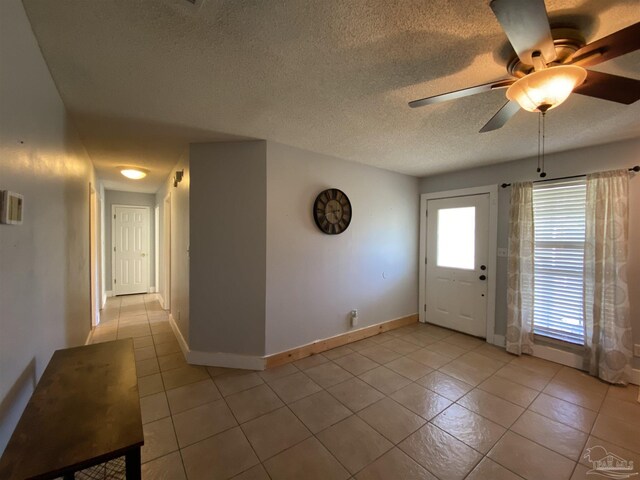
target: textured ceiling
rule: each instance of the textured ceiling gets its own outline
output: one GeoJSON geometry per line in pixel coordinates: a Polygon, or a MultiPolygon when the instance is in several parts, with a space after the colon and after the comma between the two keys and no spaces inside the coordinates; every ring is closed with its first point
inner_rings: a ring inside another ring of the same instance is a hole
{"type": "MultiPolygon", "coordinates": [[[[111,181],[110,188],[129,188],[119,183],[115,165],[138,164],[151,170],[151,175],[138,189],[154,191],[190,142],[259,137],[411,175],[421,176],[534,155],[536,151],[537,117],[522,110],[501,130],[479,135],[478,131],[505,101],[503,90],[411,110],[407,101],[503,78],[510,47],[486,0],[198,0],[195,6],[186,0],[23,0],[48,66],[101,177],[111,181]]],[[[547,151],[558,151],[640,136],[640,101],[630,107],[574,94],[565,104],[547,114],[547,151]]],[[[578,25],[589,42],[640,21],[639,0],[547,0],[551,24],[578,25]]],[[[600,70],[640,79],[640,51],[598,66],[600,70]]]]}

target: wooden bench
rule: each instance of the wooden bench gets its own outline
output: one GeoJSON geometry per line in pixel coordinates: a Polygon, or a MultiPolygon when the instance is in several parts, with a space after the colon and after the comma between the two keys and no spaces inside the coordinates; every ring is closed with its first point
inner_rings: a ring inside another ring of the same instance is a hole
{"type": "Polygon", "coordinates": [[[125,455],[127,479],[141,479],[140,450],[144,442],[132,338],[56,351],[48,365],[24,411],[0,461],[0,479],[52,479],[62,476],[66,479],[72,479],[75,472],[125,455]]]}

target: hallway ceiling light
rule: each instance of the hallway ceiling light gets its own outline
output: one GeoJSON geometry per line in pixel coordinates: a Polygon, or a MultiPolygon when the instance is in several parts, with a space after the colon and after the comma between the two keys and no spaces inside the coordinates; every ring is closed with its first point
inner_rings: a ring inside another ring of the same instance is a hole
{"type": "Polygon", "coordinates": [[[122,175],[130,179],[137,180],[144,178],[147,174],[147,171],[138,168],[128,167],[121,167],[120,171],[122,175]]]}

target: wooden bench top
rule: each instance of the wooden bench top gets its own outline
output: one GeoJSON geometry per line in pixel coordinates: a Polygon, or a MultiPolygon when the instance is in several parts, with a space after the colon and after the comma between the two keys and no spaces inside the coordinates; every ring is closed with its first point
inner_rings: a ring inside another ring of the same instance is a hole
{"type": "Polygon", "coordinates": [[[133,344],[132,338],[56,351],[43,374],[0,460],[0,479],[56,478],[66,472],[82,469],[120,456],[135,448],[139,449],[144,442],[139,400],[133,344]]]}

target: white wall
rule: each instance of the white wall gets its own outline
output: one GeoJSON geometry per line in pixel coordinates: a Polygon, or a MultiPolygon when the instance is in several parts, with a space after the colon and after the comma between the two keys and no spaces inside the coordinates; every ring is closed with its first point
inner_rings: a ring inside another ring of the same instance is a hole
{"type": "Polygon", "coordinates": [[[66,113],[19,0],[3,0],[0,4],[0,156],[0,189],[9,189],[25,196],[24,223],[19,226],[0,225],[0,455],[4,449],[37,381],[56,349],[83,344],[90,330],[89,253],[89,182],[95,183],[92,164],[66,113]]]}
{"type": "Polygon", "coordinates": [[[349,312],[358,308],[360,321],[357,328],[417,313],[419,179],[279,144],[267,142],[267,201],[266,354],[272,354],[349,331],[349,312]],[[352,203],[353,219],[347,230],[339,235],[326,235],[317,228],[312,217],[312,205],[319,191],[332,187],[338,188],[346,193],[352,203]]]}
{"type": "Polygon", "coordinates": [[[191,232],[190,299],[190,348],[196,351],[229,353],[260,356],[264,355],[266,252],[265,244],[267,187],[266,168],[266,142],[262,141],[192,144],[190,148],[190,166],[193,179],[190,191],[190,228],[191,232]]]}
{"type": "Polygon", "coordinates": [[[156,203],[156,195],[152,194],[111,190],[106,189],[105,192],[105,205],[106,223],[104,224],[105,238],[105,274],[107,281],[107,289],[113,291],[112,258],[113,249],[112,240],[112,224],[113,220],[112,209],[112,205],[120,205],[143,206],[149,207],[149,255],[150,259],[149,268],[149,287],[155,287],[155,221],[154,210],[156,203]]]}
{"type": "Polygon", "coordinates": [[[189,208],[190,174],[188,154],[185,152],[156,194],[156,202],[160,209],[160,240],[159,244],[160,266],[159,278],[160,278],[159,292],[163,299],[167,298],[168,294],[164,289],[165,264],[162,254],[164,250],[164,217],[165,199],[170,192],[171,198],[171,263],[170,310],[185,341],[189,341],[189,227],[189,208]],[[177,170],[184,170],[184,177],[177,187],[173,187],[173,179],[177,170]]]}
{"type": "MultiPolygon", "coordinates": [[[[640,164],[640,139],[631,140],[547,155],[546,160],[547,178],[553,178],[628,167],[640,164]]],[[[537,180],[535,158],[521,160],[423,178],[420,183],[420,193],[428,193],[493,184],[510,183],[516,181],[537,180]]],[[[640,175],[635,175],[630,182],[630,204],[629,259],[628,280],[634,343],[640,343],[640,175]]],[[[496,312],[496,333],[504,336],[506,329],[506,273],[507,265],[506,258],[498,258],[496,312]]],[[[508,244],[508,215],[510,189],[499,189],[498,247],[506,248],[508,244]]],[[[640,366],[640,359],[635,358],[636,366],[640,366]]]]}

